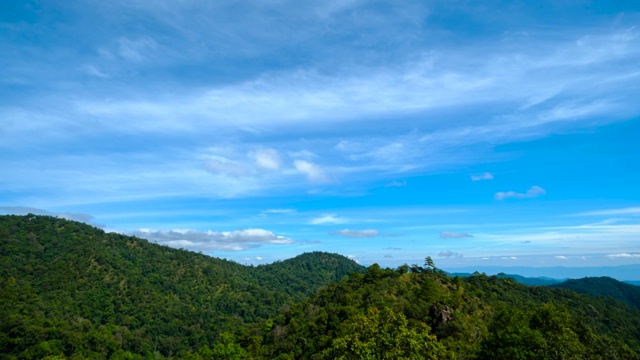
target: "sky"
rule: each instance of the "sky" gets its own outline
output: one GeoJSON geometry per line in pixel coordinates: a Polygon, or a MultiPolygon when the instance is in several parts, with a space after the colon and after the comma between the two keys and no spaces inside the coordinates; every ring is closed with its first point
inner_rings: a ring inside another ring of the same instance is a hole
{"type": "Polygon", "coordinates": [[[219,0],[6,1],[0,3],[0,214],[39,214],[63,217],[170,246],[255,265],[286,259],[311,250],[343,254],[365,265],[422,264],[427,255],[441,268],[476,266],[614,266],[640,263],[640,1],[511,1],[219,0]]]}

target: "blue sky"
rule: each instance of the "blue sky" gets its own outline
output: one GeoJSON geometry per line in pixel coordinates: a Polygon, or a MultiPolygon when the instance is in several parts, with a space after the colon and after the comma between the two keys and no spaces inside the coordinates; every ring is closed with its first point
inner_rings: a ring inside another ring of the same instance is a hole
{"type": "Polygon", "coordinates": [[[478,266],[602,266],[640,263],[640,33],[640,4],[636,1],[246,1],[9,1],[0,4],[0,213],[57,215],[165,244],[250,264],[268,263],[309,251],[337,252],[365,264],[377,262],[384,266],[418,263],[430,255],[439,267],[478,266]]]}

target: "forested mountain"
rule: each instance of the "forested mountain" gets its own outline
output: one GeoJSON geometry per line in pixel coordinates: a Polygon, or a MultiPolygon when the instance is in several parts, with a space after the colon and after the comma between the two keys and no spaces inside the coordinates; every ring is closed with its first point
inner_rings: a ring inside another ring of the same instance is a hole
{"type": "MultiPolygon", "coordinates": [[[[536,286],[546,286],[558,284],[564,281],[562,280],[554,279],[546,277],[525,277],[520,275],[500,273],[496,276],[503,278],[510,278],[520,283],[525,285],[536,286]]],[[[447,273],[451,276],[455,276],[466,277],[473,275],[470,273],[447,273]]]]}
{"type": "Polygon", "coordinates": [[[84,357],[94,357],[100,354],[160,354],[170,356],[214,342],[220,332],[237,328],[243,324],[276,315],[279,309],[312,294],[320,287],[364,268],[348,258],[336,254],[312,253],[270,265],[251,267],[191,252],[157,245],[141,239],[103,231],[84,224],[57,218],[28,215],[28,216],[0,216],[0,339],[1,359],[19,355],[23,358],[40,358],[50,354],[75,353],[84,357]]]}
{"type": "MultiPolygon", "coordinates": [[[[226,342],[227,349],[235,349],[238,358],[273,359],[564,359],[640,359],[640,312],[612,299],[589,297],[569,290],[539,286],[531,287],[520,284],[511,279],[477,273],[467,278],[450,277],[432,267],[404,266],[394,270],[372,265],[365,274],[354,274],[341,282],[322,289],[309,300],[294,307],[272,320],[248,327],[236,334],[235,342],[226,342]]],[[[212,354],[206,347],[193,356],[199,360],[212,354]]]]}
{"type": "Polygon", "coordinates": [[[553,286],[571,290],[592,296],[610,296],[627,304],[640,309],[640,287],[615,280],[609,277],[589,277],[587,278],[569,280],[553,286]]]}
{"type": "Polygon", "coordinates": [[[610,297],[592,297],[562,288],[522,285],[510,278],[477,273],[465,278],[445,275],[427,258],[424,265],[404,265],[394,269],[382,269],[376,263],[367,269],[340,255],[316,252],[268,265],[250,267],[200,254],[160,246],[141,239],[102,231],[84,224],[51,217],[29,216],[0,216],[0,359],[164,359],[503,359],[640,359],[640,311],[610,297]]]}

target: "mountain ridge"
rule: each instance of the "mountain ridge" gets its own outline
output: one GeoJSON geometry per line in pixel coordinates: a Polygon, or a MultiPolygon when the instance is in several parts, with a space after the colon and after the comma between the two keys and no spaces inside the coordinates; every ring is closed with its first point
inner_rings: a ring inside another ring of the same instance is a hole
{"type": "Polygon", "coordinates": [[[138,238],[104,231],[84,224],[52,217],[32,216],[0,216],[0,359],[56,359],[79,358],[116,359],[320,359],[378,357],[436,359],[482,359],[531,358],[543,354],[550,359],[577,357],[588,359],[640,359],[640,311],[611,298],[591,297],[567,289],[523,285],[508,276],[488,276],[477,272],[466,278],[448,276],[427,257],[424,266],[404,265],[394,269],[382,269],[377,263],[365,268],[342,255],[320,252],[307,253],[267,265],[249,266],[180,249],[169,248],[138,238]]]}
{"type": "Polygon", "coordinates": [[[514,274],[528,278],[547,278],[561,280],[605,276],[613,278],[619,281],[640,282],[640,264],[629,264],[627,265],[587,267],[565,267],[561,266],[545,267],[527,267],[505,266],[488,266],[466,267],[454,267],[443,269],[448,272],[453,273],[472,273],[476,272],[485,273],[488,275],[496,275],[500,273],[510,274],[514,274]]]}
{"type": "Polygon", "coordinates": [[[626,304],[640,309],[640,287],[622,282],[609,277],[588,277],[580,279],[572,279],[551,286],[554,287],[567,289],[592,296],[606,297],[609,296],[626,304]]]}
{"type": "MultiPolygon", "coordinates": [[[[111,339],[123,337],[138,354],[157,351],[167,356],[182,350],[212,343],[220,332],[275,315],[283,306],[297,302],[314,293],[318,288],[364,268],[344,256],[319,252],[260,267],[245,266],[231,261],[155,244],[143,239],[104,231],[86,224],[53,217],[28,215],[24,216],[0,216],[0,298],[2,302],[0,309],[0,344],[17,352],[31,349],[35,358],[47,355],[34,349],[51,337],[60,338],[67,334],[77,334],[80,328],[83,342],[90,343],[96,338],[111,339]],[[305,267],[314,256],[319,260],[312,268],[305,267]],[[50,327],[58,329],[55,336],[46,334],[50,327]],[[177,345],[179,338],[191,339],[187,344],[177,345]],[[181,324],[167,325],[181,318],[181,324]]],[[[96,354],[84,353],[85,358],[96,354]]]]}

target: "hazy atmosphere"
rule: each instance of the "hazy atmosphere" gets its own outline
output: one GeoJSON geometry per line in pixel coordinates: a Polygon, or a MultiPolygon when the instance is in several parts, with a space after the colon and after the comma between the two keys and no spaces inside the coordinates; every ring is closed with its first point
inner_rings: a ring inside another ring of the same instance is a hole
{"type": "Polygon", "coordinates": [[[496,266],[611,266],[640,263],[640,186],[640,3],[636,1],[257,1],[3,1],[0,11],[0,214],[47,214],[85,222],[100,228],[247,264],[269,263],[314,250],[343,254],[365,265],[377,262],[383,266],[420,263],[430,255],[439,267],[496,266]]]}

